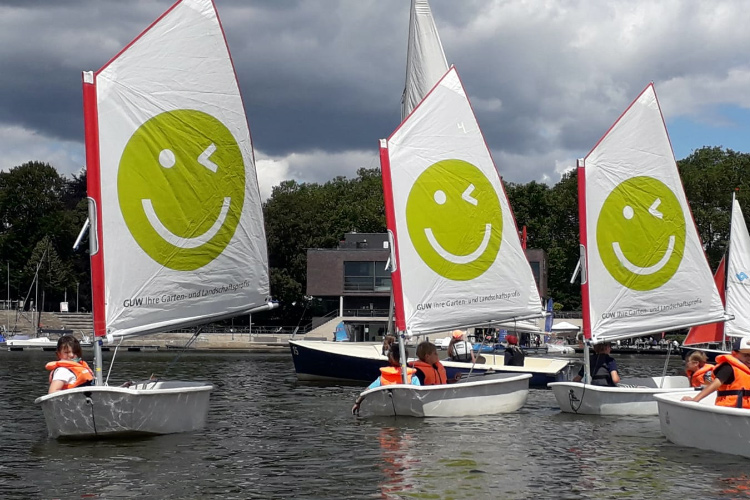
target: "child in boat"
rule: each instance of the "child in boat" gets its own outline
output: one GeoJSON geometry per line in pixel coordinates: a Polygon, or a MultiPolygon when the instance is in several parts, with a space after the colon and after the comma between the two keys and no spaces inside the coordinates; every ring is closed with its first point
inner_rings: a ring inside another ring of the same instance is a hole
{"type": "Polygon", "coordinates": [[[506,338],[507,346],[504,352],[504,366],[524,366],[525,359],[525,355],[522,349],[518,345],[518,338],[514,335],[507,335],[506,338]]]}
{"type": "Polygon", "coordinates": [[[417,347],[416,354],[419,360],[409,364],[416,369],[416,375],[422,385],[436,385],[448,383],[446,371],[444,367],[440,361],[436,346],[429,341],[425,341],[420,343],[417,347]]]}
{"type": "Polygon", "coordinates": [[[57,343],[56,353],[57,361],[47,363],[46,369],[51,372],[49,376],[49,385],[48,394],[71,388],[93,384],[94,374],[86,362],[82,360],[82,350],[79,342],[75,337],[68,335],[60,337],[57,343]]]}
{"type": "MultiPolygon", "coordinates": [[[[402,367],[400,361],[400,352],[398,342],[391,343],[388,355],[389,366],[380,368],[381,375],[366,388],[369,390],[383,385],[398,384],[403,384],[402,371],[402,367]]],[[[421,385],[419,380],[416,375],[416,369],[412,368],[407,368],[407,380],[410,380],[411,385],[421,385]]],[[[363,398],[360,395],[356,400],[352,408],[352,414],[357,414],[363,398]]],[[[408,359],[408,350],[405,354],[408,359]]]]}
{"type": "Polygon", "coordinates": [[[381,351],[383,355],[387,356],[390,349],[390,348],[396,340],[396,337],[392,335],[386,335],[384,338],[382,349],[381,351]]]}
{"type": "MultiPolygon", "coordinates": [[[[591,384],[599,386],[618,386],[620,379],[616,362],[610,355],[612,345],[608,342],[593,345],[594,352],[590,357],[591,384]]],[[[579,382],[583,379],[585,367],[581,367],[579,373],[572,381],[579,382]]]]}
{"type": "Polygon", "coordinates": [[[706,354],[700,351],[692,351],[685,360],[686,374],[692,387],[700,388],[710,384],[713,380],[713,371],[714,365],[708,364],[706,354]]]}
{"type": "Polygon", "coordinates": [[[476,360],[471,344],[465,340],[465,333],[461,330],[454,330],[452,333],[452,338],[448,347],[448,356],[451,361],[470,362],[474,363],[476,360]]]}
{"type": "Polygon", "coordinates": [[[713,370],[714,380],[706,386],[694,397],[684,396],[681,401],[700,401],[712,393],[717,392],[715,404],[719,406],[750,409],[750,339],[744,338],[734,340],[731,354],[718,356],[716,359],[717,363],[713,370]]]}

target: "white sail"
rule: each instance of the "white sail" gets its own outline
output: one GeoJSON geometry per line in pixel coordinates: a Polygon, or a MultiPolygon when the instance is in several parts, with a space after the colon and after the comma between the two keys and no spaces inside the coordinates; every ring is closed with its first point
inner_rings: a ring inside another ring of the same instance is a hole
{"type": "Polygon", "coordinates": [[[521,246],[515,222],[500,179],[456,70],[452,67],[387,141],[381,141],[381,154],[389,231],[393,232],[397,270],[393,273],[397,328],[416,334],[515,318],[542,316],[541,303],[532,272],[521,246]]]}
{"type": "Polygon", "coordinates": [[[88,102],[87,146],[98,149],[99,164],[88,164],[89,176],[95,178],[92,197],[99,206],[97,236],[104,266],[98,271],[92,263],[94,293],[104,293],[104,319],[107,333],[123,336],[170,329],[240,314],[266,303],[269,292],[267,254],[260,198],[250,134],[236,77],[222,28],[211,0],[181,0],[99,71],[84,74],[84,94],[93,86],[94,103],[88,102]]]}
{"type": "Polygon", "coordinates": [[[579,171],[579,182],[585,182],[585,223],[582,227],[582,241],[587,247],[587,269],[590,331],[593,342],[624,338],[723,320],[724,311],[699,239],[685,195],[653,85],[649,85],[600,141],[584,160],[584,168],[579,171]]]}
{"type": "Polygon", "coordinates": [[[725,334],[737,337],[750,336],[750,236],[739,202],[733,198],[731,221],[730,236],[726,280],[726,311],[728,315],[733,315],[735,319],[725,322],[725,334]]]}
{"type": "Polygon", "coordinates": [[[402,100],[402,120],[406,118],[427,93],[448,70],[448,65],[432,14],[427,0],[412,0],[411,4],[405,88],[402,100]]]}

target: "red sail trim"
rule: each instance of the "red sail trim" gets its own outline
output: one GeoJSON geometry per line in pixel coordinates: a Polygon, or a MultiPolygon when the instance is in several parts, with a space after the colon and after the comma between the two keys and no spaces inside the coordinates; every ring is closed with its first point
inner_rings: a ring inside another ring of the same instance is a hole
{"type": "Polygon", "coordinates": [[[577,173],[578,201],[579,213],[579,225],[580,251],[579,258],[584,257],[580,260],[581,270],[581,290],[583,321],[582,333],[586,339],[591,339],[591,326],[588,275],[588,258],[586,214],[586,179],[585,160],[578,162],[577,173]]]}
{"type": "MultiPolygon", "coordinates": [[[[691,328],[682,345],[693,345],[705,343],[722,342],[724,337],[724,322],[713,323],[696,326],[691,328]]],[[[726,258],[723,257],[718,267],[714,276],[714,281],[717,288],[723,304],[725,304],[725,286],[726,264],[726,258]]]]}
{"type": "Polygon", "coordinates": [[[395,326],[398,331],[405,331],[406,327],[403,299],[403,290],[400,270],[401,266],[399,252],[397,229],[392,179],[390,164],[389,152],[386,140],[382,140],[380,148],[380,157],[383,186],[387,228],[392,234],[392,242],[393,247],[391,251],[392,258],[395,259],[395,270],[391,272],[395,319],[395,326]]]}
{"type": "Polygon", "coordinates": [[[105,291],[104,280],[104,256],[102,224],[100,160],[98,118],[98,112],[95,81],[87,84],[84,75],[83,90],[83,108],[85,132],[85,143],[87,178],[87,196],[94,201],[96,216],[90,223],[97,225],[90,228],[89,237],[97,237],[98,251],[90,256],[92,288],[92,305],[94,333],[96,337],[102,337],[106,335],[105,291]]]}

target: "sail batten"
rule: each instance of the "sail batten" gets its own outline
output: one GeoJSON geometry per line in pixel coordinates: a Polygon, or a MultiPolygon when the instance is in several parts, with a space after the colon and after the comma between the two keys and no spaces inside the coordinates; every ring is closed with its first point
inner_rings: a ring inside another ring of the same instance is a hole
{"type": "Polygon", "coordinates": [[[724,309],[705,257],[686,198],[653,85],[649,85],[587,156],[579,173],[584,175],[585,216],[581,233],[585,235],[588,303],[586,322],[590,327],[590,338],[596,342],[639,336],[649,332],[656,332],[725,320],[724,309]]]}
{"type": "Polygon", "coordinates": [[[93,92],[94,116],[86,120],[87,146],[98,152],[98,162],[92,161],[88,166],[96,184],[88,193],[98,205],[100,228],[97,234],[102,262],[101,272],[92,272],[95,297],[95,324],[100,317],[109,335],[125,336],[192,325],[240,314],[267,303],[269,294],[267,250],[252,143],[236,76],[219,18],[211,0],[180,0],[93,76],[93,83],[84,83],[84,92],[93,92]]]}
{"type": "Polygon", "coordinates": [[[383,173],[388,229],[393,235],[396,270],[393,274],[397,326],[412,333],[424,333],[460,327],[542,316],[541,300],[529,265],[521,245],[513,216],[499,176],[456,70],[451,68],[380,149],[383,173]]]}

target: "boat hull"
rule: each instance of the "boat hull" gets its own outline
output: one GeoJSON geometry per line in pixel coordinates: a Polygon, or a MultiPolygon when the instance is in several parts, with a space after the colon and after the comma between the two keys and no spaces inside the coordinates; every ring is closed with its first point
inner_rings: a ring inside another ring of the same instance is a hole
{"type": "Polygon", "coordinates": [[[209,405],[209,397],[213,386],[209,383],[169,381],[165,382],[144,382],[128,387],[89,386],[60,391],[37,398],[35,402],[42,406],[50,438],[91,438],[170,434],[197,430],[205,426],[209,405]]]}
{"type": "MultiPolygon", "coordinates": [[[[380,375],[379,369],[388,365],[387,359],[381,352],[381,344],[349,343],[322,341],[289,341],[297,378],[302,381],[316,381],[371,382],[380,375]]],[[[504,355],[481,354],[485,359],[485,363],[473,364],[443,360],[449,380],[456,377],[457,373],[466,374],[470,372],[474,375],[488,373],[531,374],[529,385],[533,387],[546,387],[548,383],[570,379],[577,371],[570,360],[550,358],[526,358],[526,363],[524,367],[503,366],[504,355]]]]}
{"type": "Polygon", "coordinates": [[[656,395],[661,431],[670,442],[682,446],[741,456],[750,458],[750,410],[715,406],[715,392],[698,403],[690,401],[681,401],[682,396],[695,394],[695,392],[672,393],[656,395]]]}
{"type": "Polygon", "coordinates": [[[528,397],[530,374],[513,375],[503,374],[495,374],[473,378],[453,384],[419,386],[399,384],[383,386],[364,391],[361,395],[364,399],[361,406],[361,414],[375,416],[446,417],[476,416],[516,412],[525,404],[528,397]]]}
{"type": "Polygon", "coordinates": [[[686,376],[666,376],[662,385],[662,377],[634,378],[621,379],[621,387],[599,386],[577,382],[560,382],[549,384],[560,408],[563,412],[592,415],[658,415],[658,407],[653,395],[680,391],[689,390],[689,382],[686,376]]]}

